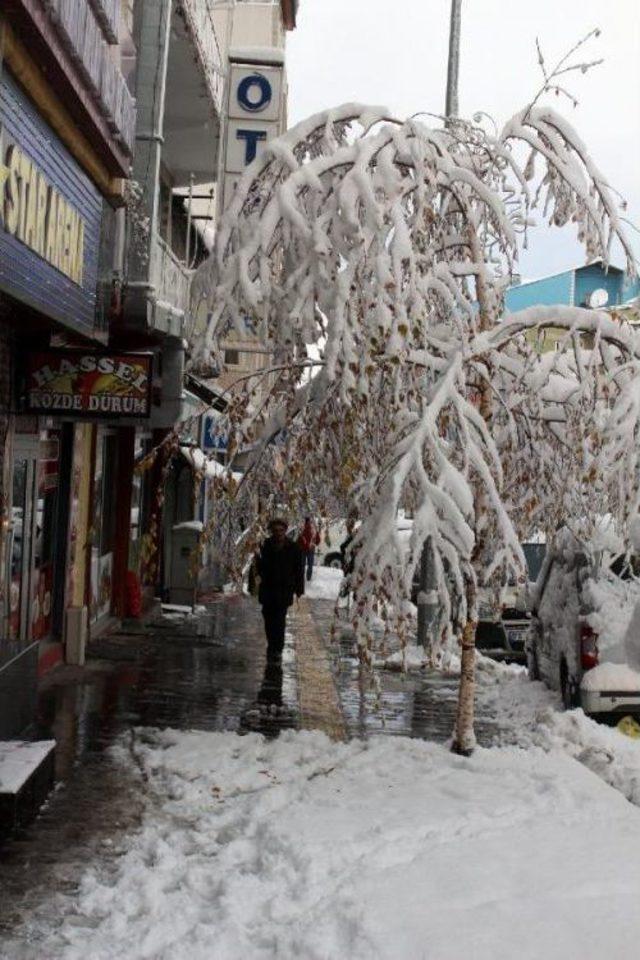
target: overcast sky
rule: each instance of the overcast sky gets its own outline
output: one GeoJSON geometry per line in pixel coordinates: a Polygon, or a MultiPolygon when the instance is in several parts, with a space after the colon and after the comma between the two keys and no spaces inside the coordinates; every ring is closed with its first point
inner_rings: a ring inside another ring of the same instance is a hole
{"type": "MultiPolygon", "coordinates": [[[[640,0],[463,0],[460,88],[460,111],[467,118],[481,108],[502,122],[527,103],[540,86],[541,78],[536,58],[535,39],[538,35],[548,63],[554,63],[594,26],[603,29],[599,39],[590,41],[582,56],[586,59],[604,58],[605,62],[588,74],[570,74],[566,83],[580,102],[575,110],[567,100],[560,104],[586,143],[602,171],[629,202],[629,216],[640,226],[640,0]]],[[[441,112],[444,108],[450,0],[301,0],[297,29],[288,37],[289,118],[291,124],[328,106],[354,100],[388,106],[398,116],[405,117],[421,110],[441,112]]],[[[526,278],[559,271],[582,258],[570,232],[556,230],[543,232],[522,259],[522,273],[526,278]]]]}

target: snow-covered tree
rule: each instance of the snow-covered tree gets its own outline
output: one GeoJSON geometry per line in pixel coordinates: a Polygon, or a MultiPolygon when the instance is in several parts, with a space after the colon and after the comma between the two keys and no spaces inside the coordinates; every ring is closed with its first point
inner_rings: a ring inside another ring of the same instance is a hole
{"type": "Polygon", "coordinates": [[[208,302],[209,326],[193,347],[194,365],[219,364],[219,343],[250,316],[261,340],[273,350],[272,372],[248,377],[229,408],[234,447],[252,450],[243,485],[262,489],[264,506],[318,504],[327,488],[361,521],[355,542],[353,623],[366,657],[379,618],[404,637],[409,588],[426,539],[430,541],[442,618],[432,658],[441,663],[457,639],[461,647],[461,689],[454,748],[466,752],[473,747],[474,640],[478,589],[524,574],[520,537],[534,529],[550,529],[568,517],[575,521],[605,509],[623,524],[637,506],[640,349],[634,333],[604,314],[580,308],[536,308],[505,316],[502,297],[536,211],[556,227],[574,223],[588,258],[608,259],[616,238],[632,269],[632,253],[618,219],[617,201],[570,125],[553,110],[533,104],[514,116],[500,132],[489,132],[477,122],[393,120],[384,109],[348,104],[310,118],[270,144],[243,177],[218,230],[214,254],[196,278],[196,292],[208,302]],[[546,326],[566,331],[557,354],[540,354],[539,339],[546,326]],[[411,509],[414,519],[408,548],[396,527],[400,507],[411,509]]]}

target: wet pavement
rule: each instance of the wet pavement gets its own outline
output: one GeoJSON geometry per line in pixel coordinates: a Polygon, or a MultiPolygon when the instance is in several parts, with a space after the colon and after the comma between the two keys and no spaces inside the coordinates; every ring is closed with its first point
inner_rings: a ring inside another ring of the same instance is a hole
{"type": "Polygon", "coordinates": [[[35,739],[56,738],[56,789],[36,821],[0,847],[0,958],[3,935],[22,923],[39,925],[55,918],[61,899],[72,898],[86,861],[98,859],[107,872],[127,832],[138,827],[145,802],[139,778],[106,749],[120,736],[126,744],[137,728],[145,726],[244,732],[255,730],[271,737],[284,727],[298,726],[295,657],[289,639],[280,665],[266,664],[261,614],[256,604],[235,596],[210,605],[196,618],[164,618],[103,637],[90,645],[86,667],[58,667],[44,679],[40,692],[35,739]]]}
{"type": "MultiPolygon", "coordinates": [[[[22,926],[46,926],[74,895],[86,861],[98,862],[107,874],[129,832],[137,828],[148,798],[133,765],[120,763],[116,753],[107,749],[112,743],[133,744],[136,728],[151,727],[245,732],[256,731],[272,737],[286,727],[320,729],[335,737],[366,736],[375,733],[414,736],[444,742],[452,735],[458,680],[431,673],[405,674],[381,671],[378,691],[354,654],[352,636],[339,628],[331,639],[334,603],[326,600],[308,600],[291,613],[282,664],[266,664],[262,619],[255,600],[229,595],[200,609],[199,616],[186,618],[177,613],[142,624],[132,624],[91,643],[86,667],[59,667],[46,677],[40,692],[37,738],[55,737],[57,787],[37,821],[0,848],[0,938],[22,926]]],[[[497,730],[490,718],[480,717],[476,728],[480,743],[490,743],[497,730]]]]}
{"type": "MultiPolygon", "coordinates": [[[[445,743],[451,739],[455,721],[459,677],[447,676],[432,670],[423,670],[404,673],[387,669],[375,670],[375,685],[370,670],[362,665],[355,649],[353,635],[346,621],[336,620],[332,638],[332,626],[334,622],[334,604],[325,600],[311,600],[311,607],[314,620],[327,643],[334,679],[339,695],[346,732],[349,737],[363,737],[374,734],[401,735],[445,743]]],[[[501,732],[497,720],[480,712],[476,717],[475,731],[478,743],[488,747],[501,732]]]]}

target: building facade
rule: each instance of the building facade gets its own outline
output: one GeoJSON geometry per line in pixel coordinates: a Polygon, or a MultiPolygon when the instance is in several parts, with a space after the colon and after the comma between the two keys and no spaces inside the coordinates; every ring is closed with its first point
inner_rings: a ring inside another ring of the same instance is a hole
{"type": "Polygon", "coordinates": [[[37,677],[61,662],[83,663],[86,645],[116,618],[138,614],[146,599],[169,596],[176,527],[208,515],[200,451],[222,443],[212,426],[224,405],[221,386],[185,377],[185,352],[195,321],[190,289],[194,272],[208,254],[224,191],[229,129],[235,123],[244,162],[285,125],[284,34],[295,26],[295,0],[5,0],[0,10],[0,718],[0,739],[17,735],[32,719],[37,677]],[[247,122],[230,108],[232,78],[252,110],[247,122]]]}
{"type": "MultiPolygon", "coordinates": [[[[576,306],[601,309],[620,309],[640,295],[640,279],[628,277],[624,271],[614,266],[605,267],[600,260],[592,263],[534,280],[512,285],[505,294],[505,309],[508,314],[533,306],[576,306]]],[[[554,350],[561,333],[550,327],[544,332],[543,351],[554,350]]]]}
{"type": "Polygon", "coordinates": [[[71,365],[78,356],[95,357],[108,353],[111,264],[114,252],[116,213],[123,200],[123,181],[130,173],[136,108],[124,74],[126,54],[130,62],[133,46],[118,4],[109,1],[11,0],[0,11],[0,491],[2,514],[0,545],[0,737],[14,735],[31,715],[35,677],[63,658],[65,634],[78,628],[73,611],[88,606],[87,572],[91,565],[90,531],[101,519],[92,509],[91,495],[100,412],[83,410],[86,395],[73,397],[71,365]]]}

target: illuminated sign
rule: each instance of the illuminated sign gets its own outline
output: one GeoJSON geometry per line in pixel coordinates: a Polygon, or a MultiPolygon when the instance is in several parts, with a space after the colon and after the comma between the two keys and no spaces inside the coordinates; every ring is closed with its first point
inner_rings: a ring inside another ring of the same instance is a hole
{"type": "Polygon", "coordinates": [[[269,140],[281,134],[283,127],[284,110],[283,87],[283,68],[279,65],[253,65],[233,63],[230,70],[228,94],[228,114],[226,136],[224,190],[224,207],[228,203],[239,176],[244,170],[260,153],[269,140]]]}
{"type": "Polygon", "coordinates": [[[0,226],[30,248],[77,284],[82,286],[84,258],[84,223],[78,212],[47,179],[38,167],[18,145],[12,143],[3,145],[0,157],[0,226]]]}
{"type": "Polygon", "coordinates": [[[105,354],[88,351],[44,351],[31,354],[27,359],[26,388],[27,409],[31,412],[81,417],[90,416],[106,418],[131,417],[149,417],[152,354],[105,354]]]}
{"type": "Polygon", "coordinates": [[[15,300],[81,334],[95,335],[97,324],[96,311],[104,200],[98,189],[8,70],[0,71],[0,289],[15,300]]]}

